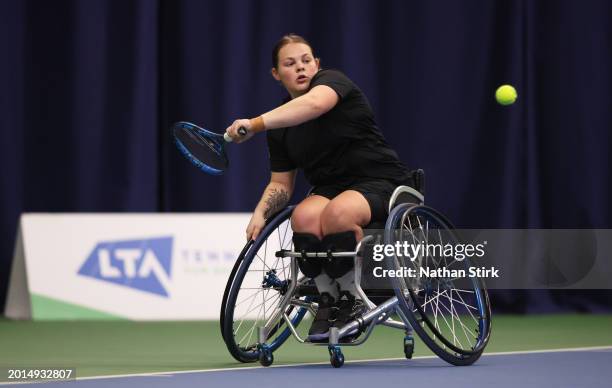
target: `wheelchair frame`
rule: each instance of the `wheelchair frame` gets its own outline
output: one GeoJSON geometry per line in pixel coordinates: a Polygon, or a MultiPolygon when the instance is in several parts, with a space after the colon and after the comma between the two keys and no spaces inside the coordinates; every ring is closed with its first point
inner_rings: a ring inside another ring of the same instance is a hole
{"type": "Polygon", "coordinates": [[[275,313],[270,317],[264,326],[259,328],[259,342],[262,355],[260,362],[265,366],[272,361],[271,354],[267,354],[265,344],[268,338],[268,334],[279,319],[283,319],[294,337],[298,342],[319,346],[328,346],[332,365],[339,368],[345,362],[339,346],[357,346],[365,343],[373,331],[374,327],[378,324],[406,331],[405,342],[409,342],[412,347],[404,350],[408,359],[412,357],[413,345],[412,328],[408,320],[398,306],[398,300],[396,295],[379,305],[374,304],[368,297],[361,287],[361,280],[363,261],[362,246],[374,238],[370,235],[359,241],[354,252],[317,252],[305,253],[283,250],[276,252],[276,257],[284,258],[291,257],[292,278],[289,286],[275,313]],[[298,275],[299,271],[297,258],[304,257],[313,258],[354,257],[355,279],[355,285],[360,297],[366,302],[368,310],[364,315],[348,323],[340,329],[334,327],[330,328],[329,342],[312,343],[301,337],[285,311],[291,305],[308,309],[314,316],[316,312],[317,302],[306,302],[292,299],[299,284],[298,275]],[[357,341],[340,343],[340,339],[353,330],[365,328],[364,332],[357,341]],[[389,316],[394,313],[401,317],[403,322],[397,321],[389,316]]]}

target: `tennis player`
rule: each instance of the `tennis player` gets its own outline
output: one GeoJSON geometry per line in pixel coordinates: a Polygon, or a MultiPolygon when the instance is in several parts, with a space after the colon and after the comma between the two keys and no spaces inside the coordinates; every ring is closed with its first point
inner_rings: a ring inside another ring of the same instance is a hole
{"type": "MultiPolygon", "coordinates": [[[[301,35],[289,34],[281,38],[272,51],[272,76],[283,85],[289,95],[284,104],[255,118],[235,120],[226,130],[235,142],[243,142],[259,132],[266,131],[271,171],[271,178],[254,212],[246,231],[247,239],[256,239],[268,219],[287,205],[292,194],[297,168],[302,169],[307,180],[313,187],[311,193],[296,206],[291,219],[295,251],[353,251],[358,240],[363,237],[363,227],[374,222],[384,222],[387,217],[388,202],[393,191],[399,185],[413,186],[410,173],[384,139],[375,122],[373,112],[365,95],[346,75],[336,70],[322,70],[310,44],[301,35]],[[247,136],[239,136],[236,130],[244,126],[248,131],[247,136]]],[[[336,258],[332,260],[322,259],[298,259],[300,270],[308,277],[313,278],[320,294],[319,308],[309,332],[309,341],[327,341],[330,326],[340,327],[366,311],[365,307],[356,291],[352,258],[336,258]]],[[[359,334],[354,332],[346,335],[354,336],[359,334]]]]}

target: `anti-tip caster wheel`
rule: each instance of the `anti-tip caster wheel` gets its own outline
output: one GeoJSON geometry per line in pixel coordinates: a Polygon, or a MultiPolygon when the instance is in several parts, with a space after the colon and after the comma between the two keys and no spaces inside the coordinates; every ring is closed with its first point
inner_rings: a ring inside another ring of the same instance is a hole
{"type": "Polygon", "coordinates": [[[272,353],[269,349],[265,349],[265,348],[260,350],[259,357],[259,361],[262,366],[267,367],[273,364],[274,358],[272,353]]]}
{"type": "Polygon", "coordinates": [[[343,366],[345,359],[340,347],[336,346],[329,346],[330,361],[331,365],[335,368],[339,368],[343,366]]]}
{"type": "Polygon", "coordinates": [[[404,353],[406,358],[408,359],[412,359],[414,350],[414,340],[412,336],[411,335],[407,335],[404,339],[404,353]]]}

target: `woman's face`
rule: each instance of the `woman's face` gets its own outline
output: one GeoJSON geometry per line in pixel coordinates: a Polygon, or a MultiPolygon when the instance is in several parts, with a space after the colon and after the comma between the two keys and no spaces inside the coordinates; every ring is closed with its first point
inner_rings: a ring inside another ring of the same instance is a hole
{"type": "Polygon", "coordinates": [[[303,94],[308,90],[312,77],[316,74],[319,69],[319,60],[314,58],[310,47],[303,43],[288,43],[279,50],[278,57],[277,68],[272,68],[272,75],[276,80],[281,82],[293,99],[303,94]]]}

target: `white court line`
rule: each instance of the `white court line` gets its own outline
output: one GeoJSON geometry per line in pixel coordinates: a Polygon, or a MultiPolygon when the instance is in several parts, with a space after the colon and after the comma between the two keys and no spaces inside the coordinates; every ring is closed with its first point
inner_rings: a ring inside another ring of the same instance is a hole
{"type": "MultiPolygon", "coordinates": [[[[329,361],[324,362],[317,362],[292,364],[274,365],[267,367],[260,366],[219,368],[215,369],[189,370],[172,371],[145,373],[114,375],[91,376],[85,377],[77,377],[76,381],[106,379],[124,378],[135,377],[171,377],[176,374],[197,373],[215,372],[245,370],[262,369],[264,368],[269,369],[290,367],[316,365],[328,365],[329,361]]],[[[592,347],[564,348],[517,351],[484,353],[482,357],[492,356],[549,353],[590,351],[605,350],[612,350],[612,346],[594,346],[592,347]]],[[[393,361],[406,360],[405,356],[397,358],[386,358],[351,360],[345,361],[345,363],[376,362],[393,361]]],[[[6,385],[39,383],[44,381],[35,381],[30,382],[14,382],[10,383],[0,382],[0,386],[6,385]]],[[[440,358],[434,354],[430,356],[422,356],[414,357],[413,360],[440,358]]],[[[75,380],[65,380],[69,382],[75,380]]],[[[56,380],[53,382],[61,382],[56,380]]]]}

